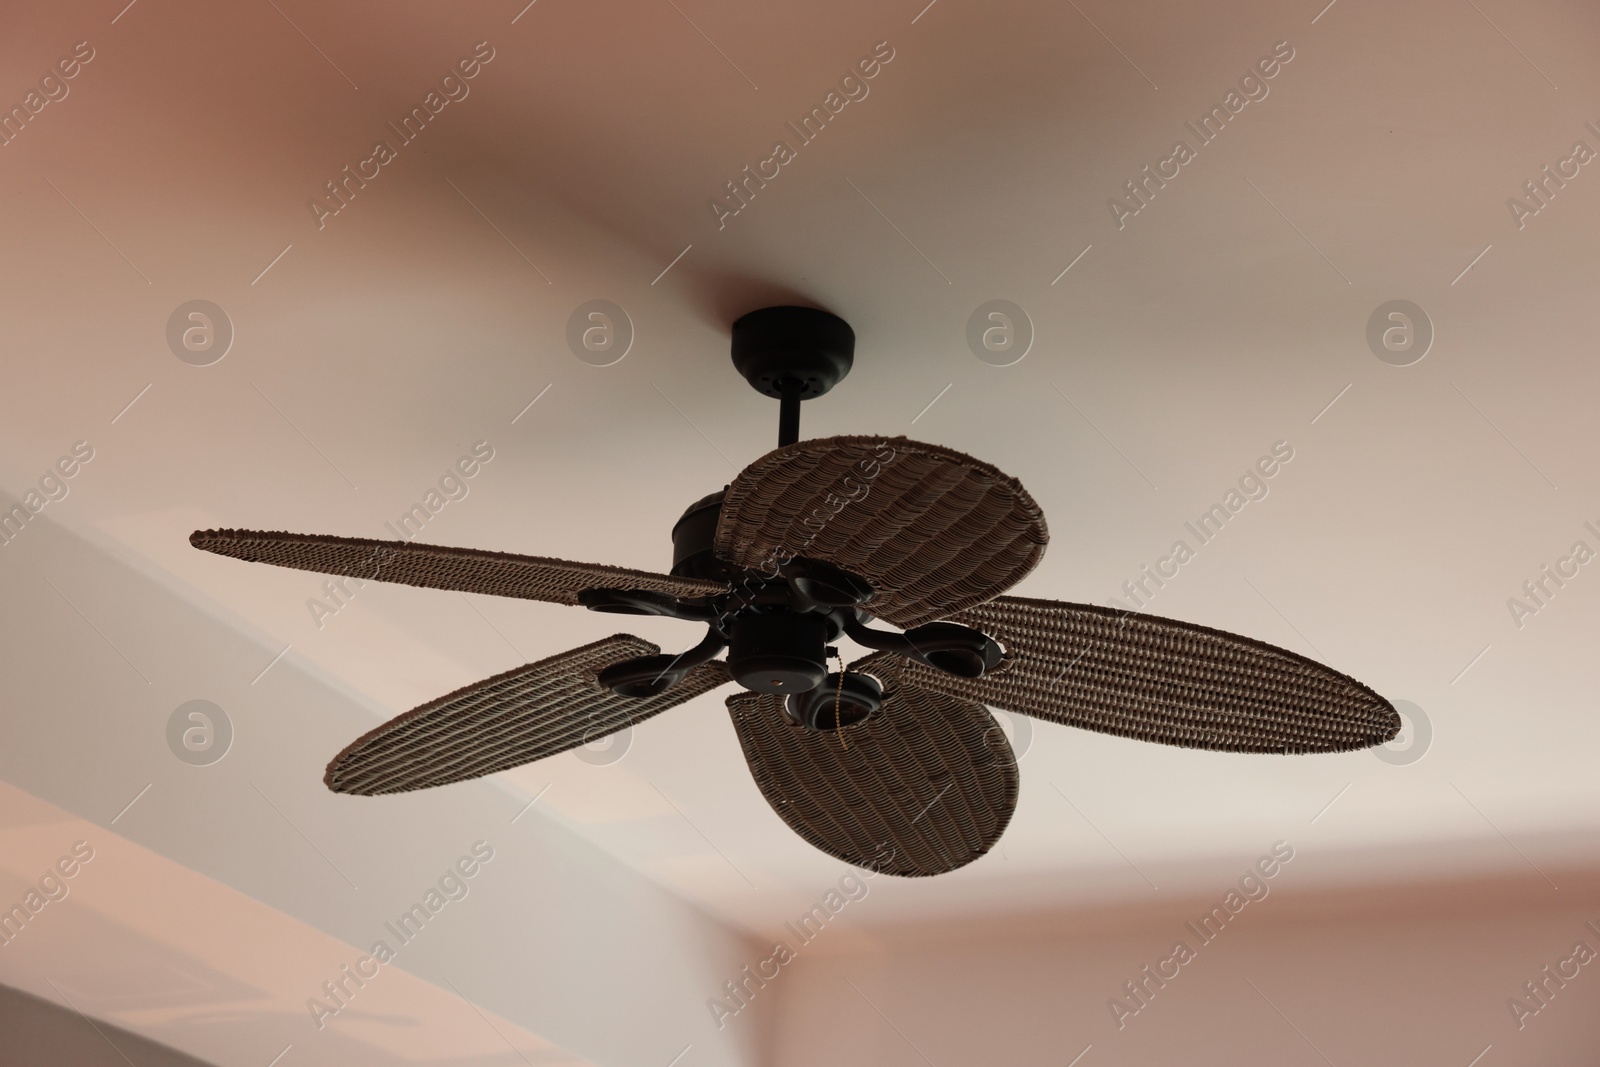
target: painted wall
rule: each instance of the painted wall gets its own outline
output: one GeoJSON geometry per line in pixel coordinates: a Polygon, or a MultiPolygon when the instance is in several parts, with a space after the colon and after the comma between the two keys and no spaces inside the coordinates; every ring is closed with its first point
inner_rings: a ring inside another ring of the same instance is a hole
{"type": "Polygon", "coordinates": [[[799,958],[769,1003],[774,1022],[773,1067],[1002,1063],[1018,1067],[1172,1064],[1217,1065],[1431,1064],[1490,1067],[1594,1064],[1600,1043],[1600,962],[1582,963],[1588,950],[1600,950],[1600,879],[1591,873],[1549,872],[1560,889],[1528,869],[1501,881],[1303,895],[1280,886],[1241,906],[1207,942],[1192,929],[1230,889],[1154,907],[1031,917],[953,936],[935,926],[904,929],[867,947],[848,937],[799,958]],[[1187,964],[1172,957],[1180,940],[1193,952],[1187,964]],[[1542,1005],[1523,985],[1542,981],[1542,1005]],[[1142,983],[1141,1000],[1127,994],[1127,982],[1142,983]]]}

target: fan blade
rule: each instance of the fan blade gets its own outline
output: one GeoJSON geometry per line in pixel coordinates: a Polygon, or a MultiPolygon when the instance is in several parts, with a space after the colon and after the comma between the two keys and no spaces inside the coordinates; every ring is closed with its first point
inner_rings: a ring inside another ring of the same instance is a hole
{"type": "Polygon", "coordinates": [[[804,441],[775,450],[750,465],[731,483],[722,506],[713,550],[720,559],[744,568],[769,571],[792,556],[824,560],[867,580],[877,592],[863,608],[904,628],[939,619],[1003,593],[1033,569],[1043,554],[1049,536],[1041,510],[1018,482],[992,467],[955,451],[906,439],[844,436],[804,441]]]}
{"type": "Polygon", "coordinates": [[[579,593],[591,588],[638,589],[687,599],[726,592],[727,584],[601,565],[568,562],[556,559],[397,541],[237,530],[207,530],[194,532],[189,539],[193,547],[233,558],[353,578],[577,605],[579,593]]]}
{"type": "Polygon", "coordinates": [[[1297,654],[1250,639],[1196,625],[1090,605],[1004,597],[951,617],[998,640],[1006,650],[1003,664],[978,679],[963,679],[911,661],[899,661],[906,682],[1010,711],[1081,728],[1184,747],[1255,753],[1310,753],[1347,751],[1378,745],[1396,736],[1401,721],[1389,702],[1356,680],[1297,654]]]}
{"type": "Polygon", "coordinates": [[[1017,803],[1019,780],[1015,759],[1001,729],[981,705],[906,685],[890,690],[879,712],[839,731],[815,732],[791,723],[776,695],[741,693],[727,699],[730,714],[755,782],[776,813],[801,837],[825,853],[856,866],[903,876],[933,875],[957,869],[989,851],[1001,836],[1017,803]]]}
{"type": "Polygon", "coordinates": [[[681,704],[730,680],[722,662],[704,663],[692,669],[682,681],[658,696],[639,699],[620,696],[600,686],[595,677],[606,666],[633,657],[658,653],[657,645],[623,633],[491,677],[424,704],[368,732],[336,756],[328,766],[324,781],[333,792],[374,795],[421,789],[484,776],[575,748],[681,704]]]}

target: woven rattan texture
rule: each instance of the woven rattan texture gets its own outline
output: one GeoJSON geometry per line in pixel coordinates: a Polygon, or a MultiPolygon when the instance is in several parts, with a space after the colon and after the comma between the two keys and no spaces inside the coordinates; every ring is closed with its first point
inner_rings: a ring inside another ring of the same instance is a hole
{"type": "Polygon", "coordinates": [[[375,795],[420,789],[480,777],[565,751],[646,719],[729,681],[725,666],[718,661],[695,667],[683,680],[659,696],[641,699],[618,696],[597,684],[600,669],[625,659],[659,653],[658,646],[631,635],[617,635],[486,679],[425,704],[382,725],[358,739],[330,762],[324,780],[333,792],[375,795]]]}
{"type": "Polygon", "coordinates": [[[1001,594],[1028,573],[1042,556],[1049,536],[1042,512],[1019,483],[995,468],[951,450],[902,438],[836,437],[804,441],[771,452],[746,468],[731,484],[721,510],[714,551],[720,559],[759,571],[795,555],[828,561],[867,580],[878,593],[864,607],[873,614],[905,627],[938,619],[1001,594]]]}
{"type": "Polygon", "coordinates": [[[594,564],[576,563],[548,558],[404,542],[240,530],[207,530],[194,532],[189,539],[196,548],[239,559],[328,574],[448,590],[456,590],[574,605],[580,592],[589,588],[641,589],[678,597],[701,597],[727,591],[725,584],[594,564]]]}
{"type": "Polygon", "coordinates": [[[1006,661],[984,678],[968,681],[910,661],[903,667],[906,682],[1047,720],[1136,739],[1187,747],[1254,753],[1337,752],[1369,747],[1391,739],[1399,729],[1400,719],[1387,701],[1356,680],[1286,650],[1209,628],[1096,606],[1005,597],[953,616],[953,620],[982,630],[1006,646],[1006,661]]]}
{"type": "Polygon", "coordinates": [[[976,704],[907,686],[890,692],[879,712],[841,731],[813,732],[789,722],[778,696],[739,693],[726,702],[756,785],[780,817],[805,840],[827,854],[856,866],[903,876],[929,876],[957,869],[985,854],[1000,839],[1018,799],[1018,774],[1015,759],[1002,731],[985,709],[976,704]]]}

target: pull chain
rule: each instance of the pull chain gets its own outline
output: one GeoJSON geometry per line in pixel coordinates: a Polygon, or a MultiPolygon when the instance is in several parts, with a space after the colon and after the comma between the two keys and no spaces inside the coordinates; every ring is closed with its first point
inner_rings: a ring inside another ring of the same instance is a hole
{"type": "Polygon", "coordinates": [[[848,745],[842,732],[841,705],[845,671],[845,664],[841,654],[836,653],[839,669],[839,684],[836,692],[835,713],[836,731],[842,746],[847,749],[848,745]]]}

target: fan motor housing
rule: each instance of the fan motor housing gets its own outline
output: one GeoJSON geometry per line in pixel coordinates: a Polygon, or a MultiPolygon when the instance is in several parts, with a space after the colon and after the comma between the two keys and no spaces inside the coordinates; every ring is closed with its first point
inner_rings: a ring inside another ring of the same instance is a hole
{"type": "Polygon", "coordinates": [[[727,491],[725,487],[698,500],[687,509],[674,525],[671,532],[673,544],[673,563],[670,573],[675,576],[723,580],[731,576],[735,569],[715,557],[712,548],[723,502],[727,491]]]}

